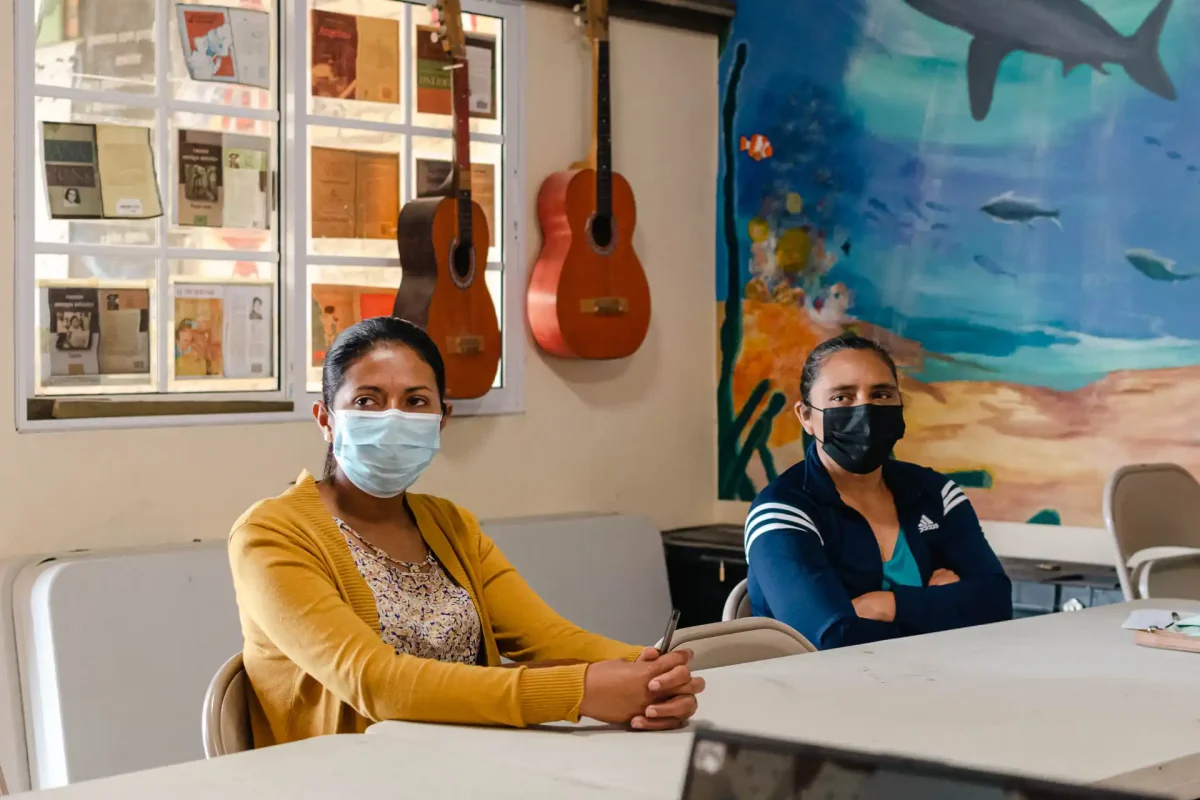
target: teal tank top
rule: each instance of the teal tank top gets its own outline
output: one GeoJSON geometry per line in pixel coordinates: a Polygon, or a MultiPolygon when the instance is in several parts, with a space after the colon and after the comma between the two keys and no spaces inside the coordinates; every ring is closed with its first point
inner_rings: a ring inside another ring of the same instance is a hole
{"type": "Polygon", "coordinates": [[[905,533],[900,530],[892,557],[887,562],[883,563],[883,591],[889,591],[895,586],[904,586],[921,587],[923,583],[919,568],[908,545],[905,533]]]}

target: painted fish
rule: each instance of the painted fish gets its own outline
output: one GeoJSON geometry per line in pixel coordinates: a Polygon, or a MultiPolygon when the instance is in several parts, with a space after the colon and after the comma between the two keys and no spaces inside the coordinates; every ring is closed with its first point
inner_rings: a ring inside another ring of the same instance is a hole
{"type": "Polygon", "coordinates": [[[1189,280],[1200,277],[1200,273],[1180,273],[1175,271],[1175,262],[1160,255],[1153,250],[1145,249],[1128,249],[1125,255],[1130,264],[1143,274],[1156,281],[1173,282],[1189,280]]]}
{"type": "Polygon", "coordinates": [[[938,222],[931,225],[931,231],[942,231],[949,230],[950,226],[946,224],[938,222]]]}
{"type": "Polygon", "coordinates": [[[1016,196],[1014,192],[1010,191],[988,201],[980,210],[999,223],[1013,224],[1021,223],[1030,224],[1035,220],[1041,218],[1048,219],[1061,229],[1060,210],[1042,208],[1037,200],[1029,198],[1023,198],[1016,196]]]}
{"type": "Polygon", "coordinates": [[[1182,160],[1182,155],[1175,151],[1167,151],[1166,156],[1171,160],[1182,160]]]}
{"type": "Polygon", "coordinates": [[[1191,172],[1195,172],[1200,171],[1200,167],[1199,167],[1195,165],[1190,165],[1187,167],[1187,171],[1191,172]]]}
{"type": "Polygon", "coordinates": [[[755,134],[749,138],[742,136],[740,142],[740,152],[747,152],[750,157],[756,161],[760,161],[773,156],[773,149],[769,140],[761,134],[755,134]]]}
{"type": "Polygon", "coordinates": [[[844,255],[849,256],[851,253],[851,242],[848,238],[840,248],[844,255]]]}
{"type": "Polygon", "coordinates": [[[1155,137],[1151,136],[1145,136],[1144,140],[1148,145],[1157,146],[1161,146],[1162,144],[1161,140],[1155,137]]]}
{"type": "Polygon", "coordinates": [[[904,199],[904,204],[907,209],[919,219],[923,220],[926,218],[911,200],[907,198],[904,199]]]}
{"type": "Polygon", "coordinates": [[[925,206],[931,210],[941,213],[951,213],[953,209],[941,203],[933,201],[926,201],[925,206]]]}
{"type": "Polygon", "coordinates": [[[892,213],[886,203],[873,197],[867,201],[869,207],[877,211],[890,215],[892,213]]]}
{"type": "Polygon", "coordinates": [[[985,255],[975,255],[973,261],[986,271],[992,274],[1016,279],[1016,275],[1004,269],[992,259],[985,255]]]}

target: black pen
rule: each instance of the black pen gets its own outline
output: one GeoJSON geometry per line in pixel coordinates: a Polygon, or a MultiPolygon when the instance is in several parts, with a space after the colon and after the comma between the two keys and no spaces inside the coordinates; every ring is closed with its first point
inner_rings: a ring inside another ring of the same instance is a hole
{"type": "Polygon", "coordinates": [[[668,621],[666,629],[658,648],[660,655],[664,655],[670,652],[672,640],[674,636],[680,617],[680,611],[677,609],[673,609],[668,621]]]}

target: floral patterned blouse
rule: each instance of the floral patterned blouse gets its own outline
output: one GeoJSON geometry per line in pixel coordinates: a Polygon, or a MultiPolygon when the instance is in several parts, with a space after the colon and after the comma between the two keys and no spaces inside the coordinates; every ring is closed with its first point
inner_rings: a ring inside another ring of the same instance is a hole
{"type": "Polygon", "coordinates": [[[431,553],[421,565],[397,561],[363,539],[343,521],[336,520],[348,544],[359,571],[375,597],[383,641],[394,648],[395,652],[446,662],[475,664],[481,641],[481,623],[476,609],[467,592],[452,581],[431,553]]]}

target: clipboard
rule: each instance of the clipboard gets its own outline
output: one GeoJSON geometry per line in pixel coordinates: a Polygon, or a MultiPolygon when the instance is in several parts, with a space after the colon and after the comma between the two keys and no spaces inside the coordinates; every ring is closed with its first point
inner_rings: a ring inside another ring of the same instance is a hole
{"type": "Polygon", "coordinates": [[[1200,636],[1194,636],[1158,629],[1160,630],[1140,630],[1135,632],[1135,644],[1151,648],[1200,653],[1200,636]]]}

